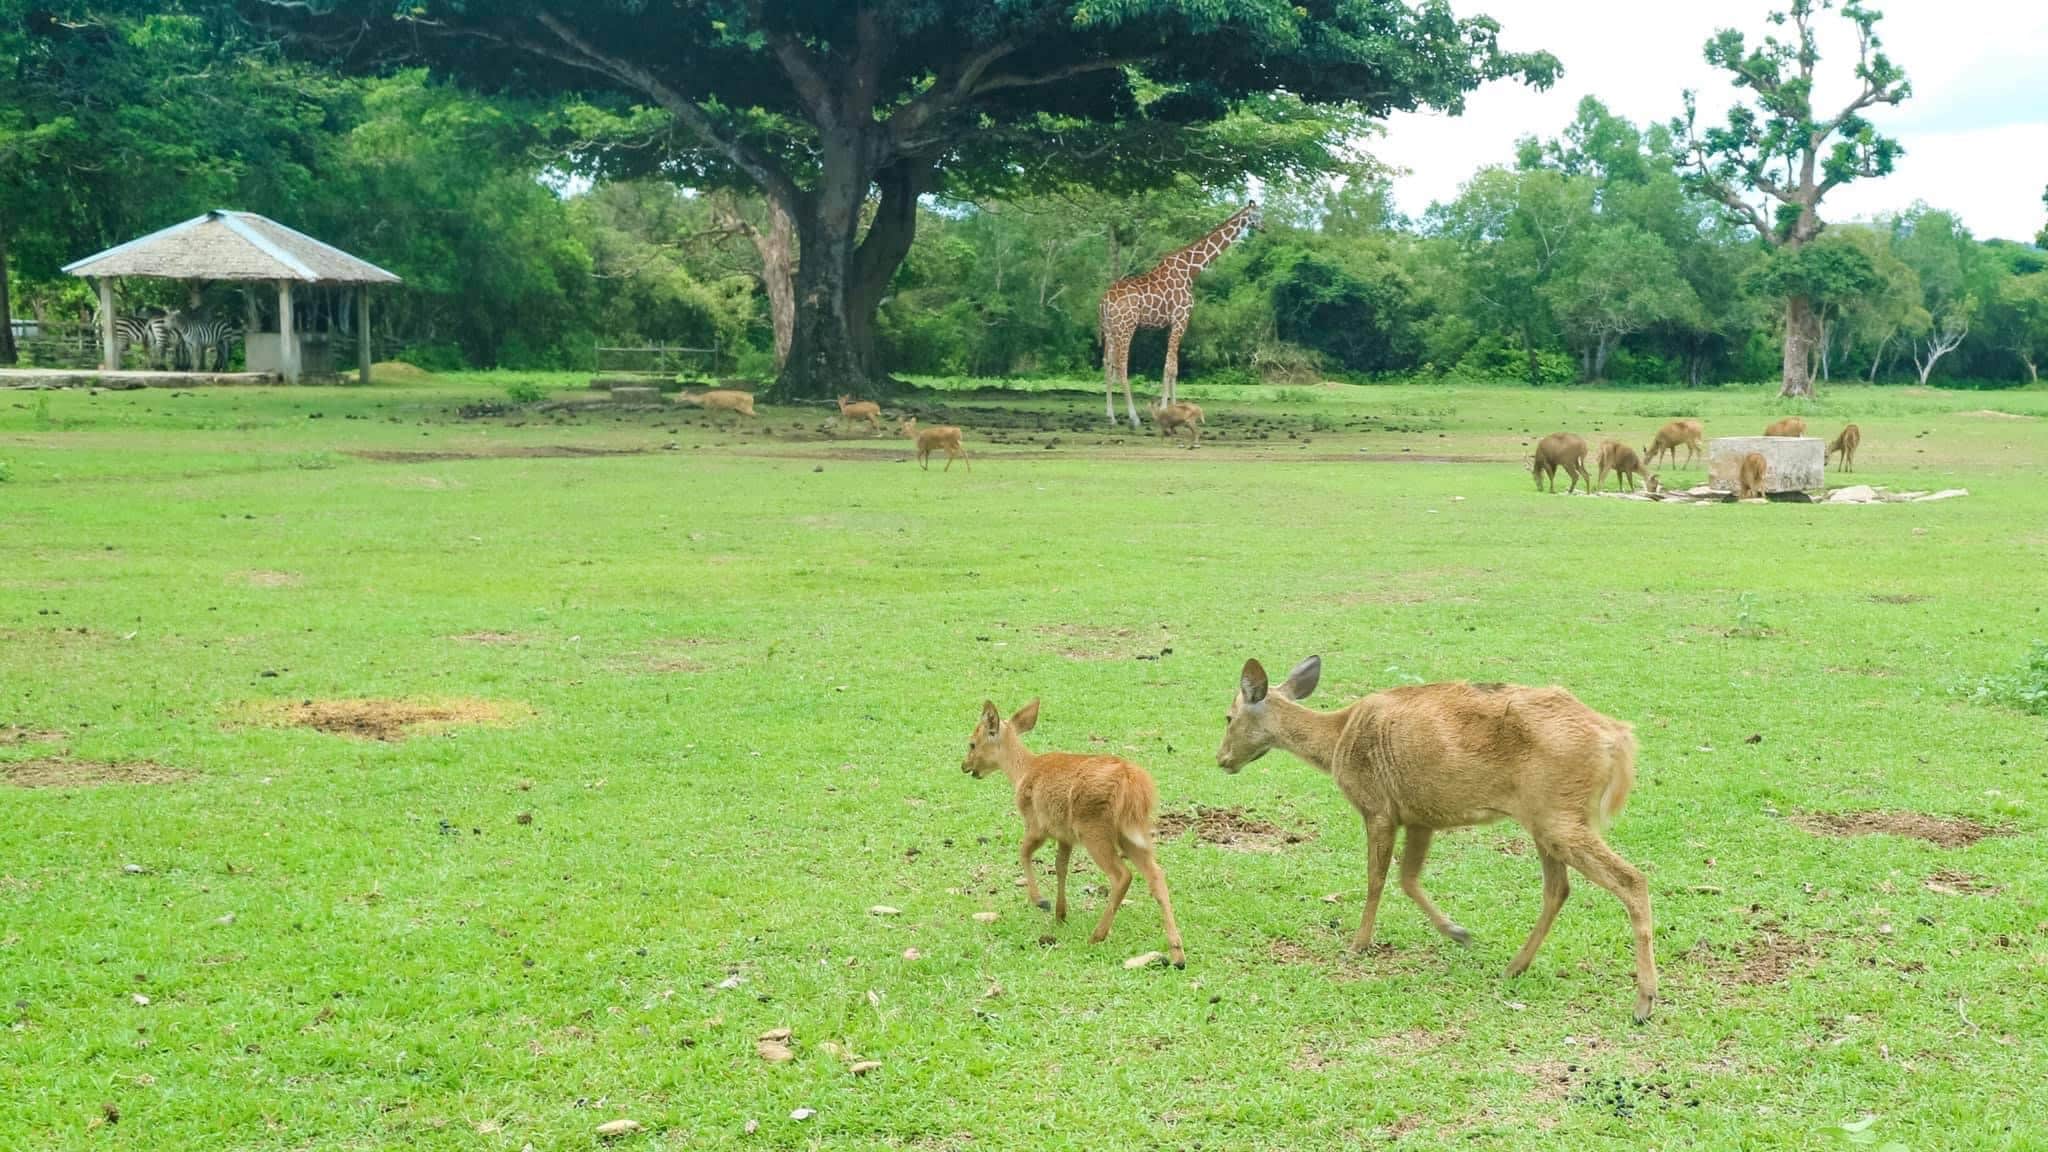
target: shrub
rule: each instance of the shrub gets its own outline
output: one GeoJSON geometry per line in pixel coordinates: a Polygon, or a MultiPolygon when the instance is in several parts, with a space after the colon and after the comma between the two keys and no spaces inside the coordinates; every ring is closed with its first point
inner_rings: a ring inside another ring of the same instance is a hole
{"type": "Polygon", "coordinates": [[[513,403],[522,405],[535,403],[545,398],[546,392],[538,383],[522,380],[511,383],[506,389],[507,396],[513,403]]]}
{"type": "Polygon", "coordinates": [[[2037,715],[2048,715],[2048,643],[2036,642],[2017,672],[2006,676],[1988,677],[1979,682],[1969,694],[1977,702],[2004,704],[2037,715]]]}
{"type": "Polygon", "coordinates": [[[11,467],[6,460],[0,460],[0,483],[5,483],[10,482],[12,478],[11,467]]]}

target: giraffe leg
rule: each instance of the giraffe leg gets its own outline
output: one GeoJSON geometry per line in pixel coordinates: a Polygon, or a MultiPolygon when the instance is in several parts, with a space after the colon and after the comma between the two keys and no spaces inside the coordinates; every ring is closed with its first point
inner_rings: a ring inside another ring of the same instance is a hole
{"type": "Polygon", "coordinates": [[[1178,359],[1180,347],[1187,323],[1184,317],[1173,323],[1170,331],[1162,378],[1162,405],[1171,405],[1177,398],[1178,359]]]}
{"type": "Polygon", "coordinates": [[[1102,345],[1105,380],[1105,403],[1108,422],[1113,426],[1116,424],[1113,399],[1117,373],[1117,349],[1118,339],[1106,322],[1103,327],[1103,340],[1102,345]]]}

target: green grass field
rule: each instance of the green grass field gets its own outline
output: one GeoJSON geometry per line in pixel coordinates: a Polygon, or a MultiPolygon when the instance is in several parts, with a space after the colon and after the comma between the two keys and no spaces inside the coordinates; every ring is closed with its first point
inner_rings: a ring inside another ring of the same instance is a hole
{"type": "Polygon", "coordinates": [[[1538,495],[1522,462],[1528,443],[1558,427],[1642,443],[1665,417],[1698,414],[1713,434],[1752,434],[1785,409],[1759,389],[1674,393],[1379,387],[1209,392],[1210,439],[1193,453],[1101,428],[1100,396],[929,393],[911,406],[966,426],[974,470],[920,471],[897,440],[833,433],[824,410],[765,409],[762,423],[729,431],[698,413],[463,409],[504,395],[482,378],[395,388],[0,395],[0,1149],[580,1149],[621,1117],[645,1126],[616,1147],[869,1149],[2038,1148],[2048,1067],[2048,729],[2041,718],[1962,695],[2048,637],[2048,394],[1836,389],[1804,410],[1821,435],[1854,418],[1865,429],[1858,479],[1903,488],[1969,487],[1967,500],[1876,507],[1682,506],[1538,495]],[[1558,683],[1639,731],[1640,783],[1609,840],[1650,876],[1663,995],[1649,1026],[1631,1026],[1627,924],[1618,902],[1582,880],[1529,975],[1501,977],[1539,909],[1540,868],[1510,823],[1439,836],[1426,882],[1476,942],[1461,950],[1390,887],[1373,955],[1347,952],[1365,884],[1362,824],[1326,778],[1278,753],[1229,778],[1213,762],[1239,666],[1250,655],[1278,670],[1321,653],[1323,706],[1418,678],[1558,683]],[[1034,748],[1117,751],[1152,771],[1167,813],[1222,809],[1160,849],[1190,954],[1186,971],[1122,966],[1162,942],[1156,905],[1136,887],[1106,945],[1088,946],[1102,876],[1081,867],[1068,924],[1024,904],[1008,786],[958,770],[983,697],[1010,709],[1043,698],[1034,748]],[[1879,810],[1966,819],[2004,833],[1952,848],[1897,835],[1821,836],[1815,815],[1879,810]],[[360,700],[445,708],[454,721],[391,731],[360,700]],[[755,1037],[786,1026],[794,1060],[764,1061],[755,1037]]]}

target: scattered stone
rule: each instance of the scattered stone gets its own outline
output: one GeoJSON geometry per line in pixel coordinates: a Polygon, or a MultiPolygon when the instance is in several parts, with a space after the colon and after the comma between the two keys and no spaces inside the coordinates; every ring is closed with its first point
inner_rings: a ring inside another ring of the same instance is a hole
{"type": "MultiPolygon", "coordinates": [[[[794,1053],[786,1044],[773,1040],[764,1039],[757,1042],[757,1054],[763,1060],[772,1064],[788,1063],[794,1059],[794,1053]]],[[[786,1037],[788,1031],[783,1030],[786,1037]]]]}
{"type": "Polygon", "coordinates": [[[137,875],[144,874],[146,870],[142,865],[130,863],[123,866],[123,873],[131,875],[137,875]]]}
{"type": "Polygon", "coordinates": [[[868,1060],[852,1064],[848,1069],[849,1073],[857,1077],[864,1077],[870,1073],[879,1070],[882,1066],[880,1061],[868,1060]]]}
{"type": "Polygon", "coordinates": [[[991,911],[976,912],[972,918],[977,922],[983,924],[991,924],[996,923],[999,919],[999,913],[991,911]]]}
{"type": "Polygon", "coordinates": [[[791,1039],[793,1032],[790,1028],[785,1027],[766,1031],[756,1038],[761,1041],[786,1042],[791,1039]]]}
{"type": "Polygon", "coordinates": [[[896,916],[900,914],[900,910],[891,906],[878,904],[870,907],[868,911],[873,915],[885,917],[896,916]]]}
{"type": "Polygon", "coordinates": [[[1156,951],[1151,951],[1134,956],[1126,960],[1123,965],[1127,970],[1139,970],[1149,967],[1163,965],[1167,959],[1166,954],[1156,951]]]}
{"type": "Polygon", "coordinates": [[[148,996],[137,993],[132,995],[132,1000],[135,1005],[139,1007],[145,1007],[149,1006],[151,1002],[148,996]]]}
{"type": "Polygon", "coordinates": [[[810,1120],[817,1115],[816,1109],[801,1106],[790,1113],[790,1120],[801,1122],[810,1120]]]}
{"type": "Polygon", "coordinates": [[[744,977],[740,974],[734,973],[721,981],[715,986],[721,990],[736,990],[744,983],[744,977]]]}
{"type": "Polygon", "coordinates": [[[596,1129],[596,1135],[602,1140],[613,1140],[642,1131],[643,1127],[639,1122],[629,1119],[618,1119],[599,1125],[596,1129]]]}
{"type": "Polygon", "coordinates": [[[1969,494],[1967,489],[1946,489],[1927,495],[1917,497],[1913,502],[1932,502],[1964,497],[1969,494]]]}
{"type": "Polygon", "coordinates": [[[759,1130],[759,1122],[755,1119],[750,1118],[743,1124],[743,1133],[747,1135],[753,1135],[759,1130]]]}
{"type": "Polygon", "coordinates": [[[902,958],[907,961],[915,962],[921,959],[922,955],[919,949],[912,947],[906,949],[902,954],[902,958]]]}
{"type": "Polygon", "coordinates": [[[1856,485],[1836,490],[1829,494],[1826,502],[1832,504],[1865,504],[1878,502],[1879,498],[1876,490],[1869,485],[1856,485]]]}

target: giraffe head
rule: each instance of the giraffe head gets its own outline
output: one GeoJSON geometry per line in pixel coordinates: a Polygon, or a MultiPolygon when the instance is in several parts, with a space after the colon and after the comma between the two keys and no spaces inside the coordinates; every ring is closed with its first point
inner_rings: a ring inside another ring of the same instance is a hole
{"type": "Polygon", "coordinates": [[[1247,233],[1263,229],[1263,216],[1261,207],[1257,201],[1249,201],[1243,212],[1243,231],[1247,233]]]}

